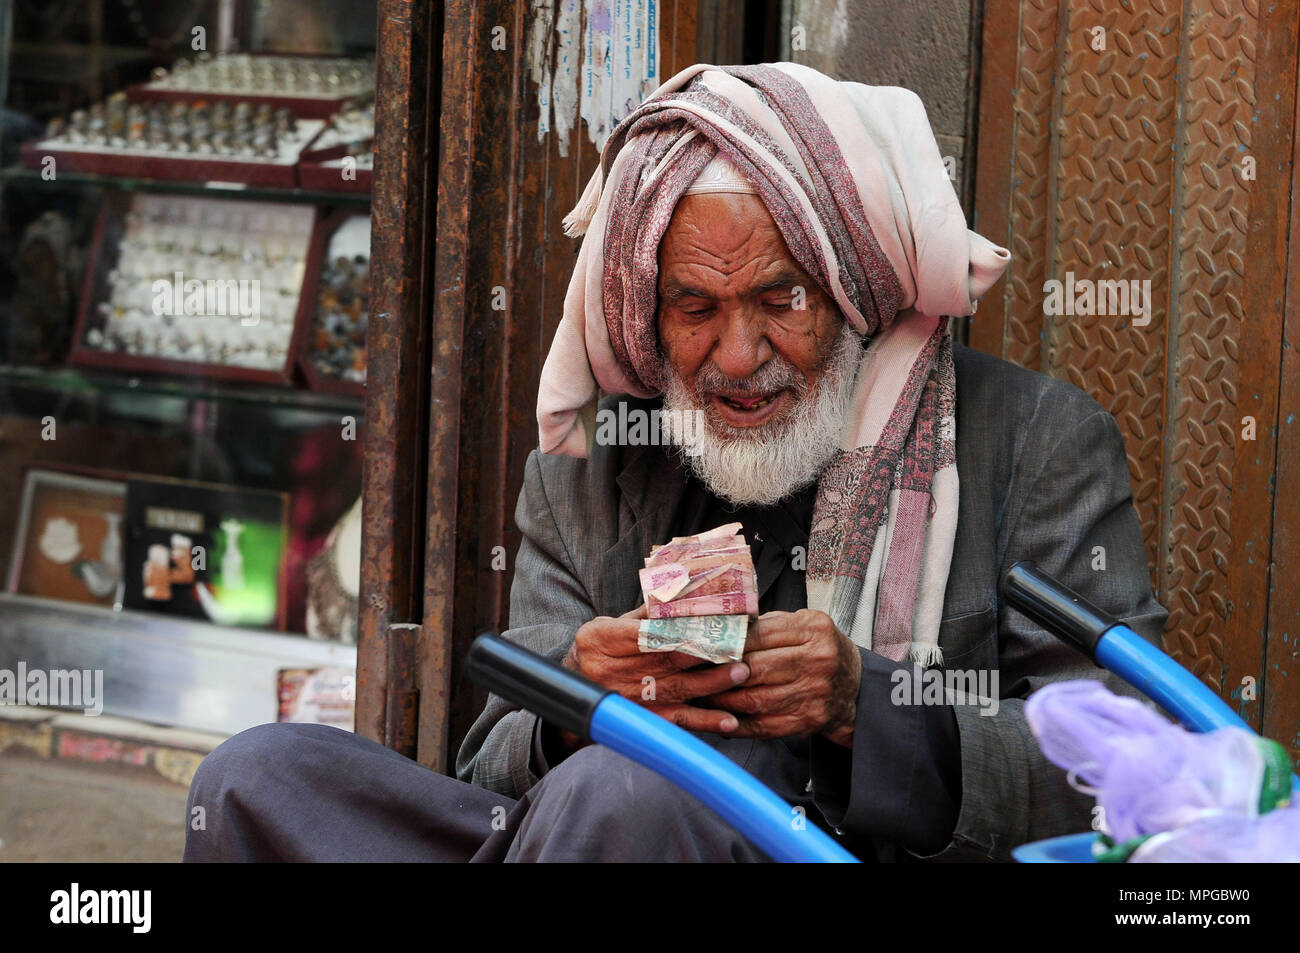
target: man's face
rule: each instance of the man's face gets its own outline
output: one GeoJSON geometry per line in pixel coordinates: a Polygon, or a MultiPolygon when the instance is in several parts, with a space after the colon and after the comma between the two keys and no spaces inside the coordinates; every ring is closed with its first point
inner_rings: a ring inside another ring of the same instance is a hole
{"type": "Polygon", "coordinates": [[[725,429],[763,428],[790,418],[799,399],[816,388],[844,322],[833,302],[795,262],[770,214],[757,195],[723,194],[686,195],[680,200],[659,247],[659,335],[665,356],[701,406],[725,429]],[[786,373],[750,381],[769,362],[785,367],[786,373]],[[752,382],[756,388],[742,388],[737,382],[752,382]]]}
{"type": "Polygon", "coordinates": [[[764,204],[755,195],[725,194],[687,195],[680,201],[659,248],[659,337],[664,359],[664,405],[672,417],[700,412],[708,424],[690,440],[689,465],[714,493],[734,503],[773,504],[814,480],[838,449],[861,357],[861,338],[845,323],[833,302],[794,261],[764,204]]]}

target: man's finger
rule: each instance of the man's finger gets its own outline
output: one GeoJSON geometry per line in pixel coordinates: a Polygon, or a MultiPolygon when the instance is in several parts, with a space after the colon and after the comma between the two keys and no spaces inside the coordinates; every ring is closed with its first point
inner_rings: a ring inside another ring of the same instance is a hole
{"type": "Polygon", "coordinates": [[[746,642],[746,653],[753,651],[801,644],[808,640],[808,635],[797,623],[796,613],[780,612],[770,612],[761,616],[749,626],[746,642]]]}
{"type": "Polygon", "coordinates": [[[750,628],[746,644],[747,651],[811,643],[839,638],[840,634],[833,620],[824,611],[806,609],[793,613],[765,613],[750,628]]]}
{"type": "Polygon", "coordinates": [[[610,657],[620,658],[641,655],[638,646],[639,624],[635,619],[625,618],[610,619],[602,624],[596,632],[597,637],[593,640],[598,651],[610,657]]]}
{"type": "Polygon", "coordinates": [[[728,737],[763,739],[782,738],[801,734],[805,727],[797,717],[783,714],[766,716],[740,717],[736,728],[726,733],[728,737]]]}
{"type": "Polygon", "coordinates": [[[739,720],[731,713],[687,705],[668,705],[649,709],[684,730],[727,735],[739,726],[739,720]]]}
{"type": "Polygon", "coordinates": [[[749,651],[744,654],[742,661],[750,667],[750,676],[746,681],[746,685],[778,685],[796,681],[804,667],[801,663],[806,657],[799,647],[782,647],[749,651]]]}
{"type": "Polygon", "coordinates": [[[741,663],[730,663],[691,671],[681,672],[657,679],[654,686],[656,701],[669,703],[686,701],[726,691],[745,681],[749,674],[748,666],[741,663]]]}
{"type": "Polygon", "coordinates": [[[705,704],[743,716],[758,716],[784,714],[796,709],[802,704],[806,693],[800,685],[794,683],[776,686],[742,687],[708,696],[700,700],[705,704]]]}
{"type": "Polygon", "coordinates": [[[638,651],[636,654],[613,657],[608,657],[604,667],[610,677],[624,679],[639,682],[644,676],[650,676],[660,679],[670,677],[690,670],[710,671],[720,667],[714,664],[680,652],[650,652],[642,653],[638,651]]]}

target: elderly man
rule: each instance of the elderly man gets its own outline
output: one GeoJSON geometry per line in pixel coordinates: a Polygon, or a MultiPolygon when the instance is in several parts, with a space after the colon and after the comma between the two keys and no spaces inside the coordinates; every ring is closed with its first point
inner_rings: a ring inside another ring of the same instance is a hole
{"type": "MultiPolygon", "coordinates": [[[[997,579],[1015,560],[1031,559],[1153,640],[1167,615],[1152,597],[1121,436],[1111,416],[1077,389],[954,345],[948,316],[966,314],[1007,264],[1008,253],[967,230],[919,100],[904,90],[839,83],[804,67],[785,64],[726,69],[696,65],[669,81],[616,129],[567,231],[586,235],[539,392],[540,450],[530,458],[515,518],[522,532],[507,635],[691,730],[761,779],[862,859],[1005,859],[1017,843],[1087,828],[1089,801],[1040,755],[1023,717],[1023,699],[1049,680],[1102,676],[1084,658],[999,603],[997,579]],[[640,653],[638,569],[652,544],[736,521],[752,545],[761,608],[740,662],[713,666],[681,653],[640,653]],[[603,439],[594,410],[621,402],[703,427],[676,427],[677,446],[603,439]],[[979,693],[922,690],[934,673],[967,672],[979,693]]],[[[191,790],[191,806],[205,806],[207,830],[189,832],[186,859],[764,860],[762,853],[696,800],[627,759],[562,732],[493,695],[457,755],[458,781],[436,775],[367,740],[319,726],[265,726],[235,737],[204,762],[191,790]]]]}

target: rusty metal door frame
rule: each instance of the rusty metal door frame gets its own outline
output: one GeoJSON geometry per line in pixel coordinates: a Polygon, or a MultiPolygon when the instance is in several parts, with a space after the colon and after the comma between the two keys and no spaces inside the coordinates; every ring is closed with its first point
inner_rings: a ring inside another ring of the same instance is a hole
{"type": "MultiPolygon", "coordinates": [[[[528,454],[536,445],[535,401],[540,370],[558,322],[578,242],[560,233],[560,220],[576,203],[599,158],[580,122],[563,144],[553,132],[539,141],[537,95],[528,50],[538,6],[511,0],[448,0],[438,4],[386,1],[381,4],[380,60],[392,59],[379,79],[380,122],[387,125],[383,148],[396,150],[396,158],[378,159],[374,230],[388,266],[374,293],[372,346],[391,349],[371,385],[367,511],[357,709],[358,731],[444,773],[484,698],[465,678],[460,661],[477,632],[505,627],[513,557],[520,541],[512,518],[528,454]],[[432,77],[426,88],[416,81],[420,62],[432,77]]],[[[696,60],[698,26],[695,3],[663,5],[660,21],[660,76],[664,79],[696,60]]]]}
{"type": "MultiPolygon", "coordinates": [[[[539,140],[537,95],[528,41],[541,5],[505,0],[380,0],[371,314],[356,731],[443,773],[484,699],[465,677],[460,661],[477,632],[504,627],[518,533],[512,519],[527,456],[536,445],[535,402],[541,367],[558,322],[578,243],[560,233],[560,220],[576,203],[599,158],[581,121],[563,144],[554,132],[539,140]]],[[[660,7],[660,80],[716,52],[742,34],[744,4],[682,1],[660,7]]]]}
{"type": "Polygon", "coordinates": [[[429,322],[427,249],[434,247],[432,170],[437,147],[430,118],[440,93],[441,0],[379,0],[376,70],[376,156],[372,208],[372,299],[367,342],[368,354],[356,712],[356,732],[413,757],[416,747],[415,631],[420,619],[423,590],[428,414],[429,322]]]}
{"type": "Polygon", "coordinates": [[[1257,148],[1258,176],[1252,196],[1249,257],[1262,278],[1247,291],[1247,307],[1258,329],[1241,336],[1242,363],[1255,369],[1251,379],[1259,388],[1240,387],[1241,410],[1254,415],[1262,438],[1255,442],[1255,454],[1239,453],[1234,466],[1234,484],[1246,489],[1240,521],[1234,507],[1233,522],[1250,532],[1243,535],[1240,553],[1234,539],[1233,564],[1244,570],[1230,634],[1240,643],[1239,653],[1233,656],[1228,682],[1237,686],[1254,665],[1261,673],[1262,733],[1287,746],[1294,760],[1300,755],[1300,587],[1295,584],[1296,567],[1300,565],[1300,201],[1300,141],[1295,132],[1300,123],[1300,53],[1300,10],[1281,8],[1269,15],[1274,19],[1259,45],[1258,122],[1263,131],[1257,148]]]}

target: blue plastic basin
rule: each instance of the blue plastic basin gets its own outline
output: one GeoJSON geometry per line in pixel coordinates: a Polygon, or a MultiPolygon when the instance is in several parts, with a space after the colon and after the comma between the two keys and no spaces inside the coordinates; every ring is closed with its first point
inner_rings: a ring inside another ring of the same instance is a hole
{"type": "Polygon", "coordinates": [[[1095,831],[1087,833],[1068,835],[1024,844],[1012,850],[1012,855],[1017,862],[1026,863],[1095,863],[1091,849],[1096,839],[1095,831]]]}

